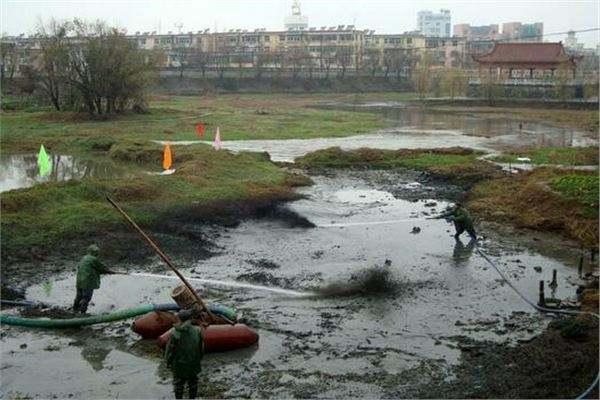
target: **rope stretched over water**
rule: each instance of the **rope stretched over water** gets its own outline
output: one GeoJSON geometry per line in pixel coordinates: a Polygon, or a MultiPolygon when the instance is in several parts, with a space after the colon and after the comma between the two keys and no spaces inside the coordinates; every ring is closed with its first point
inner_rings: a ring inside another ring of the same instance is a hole
{"type": "MultiPolygon", "coordinates": [[[[543,307],[531,301],[519,291],[516,287],[496,265],[477,245],[475,249],[480,256],[497,271],[502,278],[524,301],[540,312],[571,315],[592,315],[600,320],[600,315],[591,312],[571,310],[551,309],[552,308],[543,307]]],[[[577,400],[586,398],[594,389],[600,381],[600,371],[599,371],[593,383],[581,394],[576,398],[577,400]]]]}

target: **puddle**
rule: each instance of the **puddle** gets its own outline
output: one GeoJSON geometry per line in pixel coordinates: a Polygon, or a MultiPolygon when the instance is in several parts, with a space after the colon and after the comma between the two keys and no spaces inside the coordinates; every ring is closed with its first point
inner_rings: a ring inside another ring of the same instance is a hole
{"type": "MultiPolygon", "coordinates": [[[[258,152],[268,152],[273,161],[292,162],[295,158],[317,150],[336,146],[348,151],[364,147],[383,149],[420,148],[467,147],[488,152],[496,153],[500,150],[520,150],[523,146],[538,147],[598,146],[598,139],[590,138],[582,132],[534,122],[522,122],[490,117],[478,117],[425,111],[418,107],[407,106],[392,101],[391,103],[368,103],[356,105],[338,104],[326,106],[320,108],[379,112],[395,126],[373,133],[340,138],[291,139],[283,140],[250,140],[222,141],[222,148],[235,152],[247,151],[258,152]]],[[[168,141],[172,145],[189,145],[200,143],[211,145],[210,141],[168,141]]],[[[226,131],[222,137],[227,138],[226,131]]],[[[162,144],[167,142],[155,141],[162,144]]]]}
{"type": "MultiPolygon", "coordinates": [[[[474,252],[474,243],[465,238],[456,242],[451,225],[442,220],[425,220],[427,216],[443,211],[449,203],[425,197],[415,201],[401,199],[358,175],[341,171],[330,177],[314,177],[315,185],[299,190],[308,197],[290,204],[291,209],[316,224],[317,228],[290,228],[278,221],[254,220],[224,230],[218,241],[223,253],[183,268],[185,275],[201,279],[206,298],[236,308],[261,336],[258,347],[239,352],[207,355],[202,375],[211,382],[207,385],[223,389],[219,397],[316,397],[323,393],[343,399],[357,393],[385,396],[387,388],[373,377],[402,373],[402,385],[412,386],[426,384],[416,368],[426,363],[443,375],[458,359],[460,352],[455,338],[464,335],[476,339],[511,344],[531,338],[543,329],[550,319],[534,312],[500,278],[494,269],[474,252]],[[300,292],[319,292],[322,296],[300,297],[262,290],[263,286],[300,292]],[[269,269],[263,267],[254,260],[268,260],[269,269]],[[239,283],[241,287],[217,285],[222,282],[239,283]],[[390,290],[381,290],[381,283],[393,283],[390,290]]],[[[140,341],[129,329],[130,320],[82,330],[56,332],[6,327],[2,341],[3,394],[20,392],[43,397],[73,393],[78,397],[94,398],[119,397],[151,398],[170,396],[170,379],[152,342],[140,341]],[[65,350],[50,352],[43,349],[54,344],[65,350]],[[83,334],[87,339],[78,348],[67,344],[80,341],[83,334]],[[28,343],[27,349],[19,349],[21,343],[28,343]]],[[[539,279],[550,280],[553,268],[558,271],[559,283],[554,295],[560,299],[574,295],[574,288],[566,280],[577,272],[558,260],[521,247],[514,237],[502,237],[497,241],[482,240],[481,245],[527,297],[536,301],[539,279]]],[[[89,310],[92,314],[149,302],[170,302],[169,292],[176,285],[172,280],[148,276],[105,276],[89,310]]],[[[28,288],[27,299],[70,306],[74,291],[74,275],[48,283],[28,288]]],[[[391,175],[392,180],[405,183],[401,191],[423,190],[424,186],[391,175]]]]}
{"type": "Polygon", "coordinates": [[[3,154],[0,158],[0,192],[32,186],[39,183],[66,181],[74,179],[97,178],[103,179],[126,175],[125,169],[116,165],[110,159],[99,157],[88,159],[79,158],[69,155],[63,155],[49,154],[52,168],[50,173],[43,177],[39,177],[39,170],[37,164],[37,154],[17,154],[9,155],[3,154]]]}

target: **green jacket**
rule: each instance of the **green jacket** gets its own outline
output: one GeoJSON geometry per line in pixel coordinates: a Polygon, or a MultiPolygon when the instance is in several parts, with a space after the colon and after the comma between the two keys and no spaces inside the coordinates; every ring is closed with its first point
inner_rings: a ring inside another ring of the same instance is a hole
{"type": "Polygon", "coordinates": [[[455,208],[440,215],[439,218],[447,218],[453,221],[457,224],[464,227],[472,227],[473,222],[471,217],[469,213],[466,209],[461,207],[462,208],[455,208]]]}
{"type": "Polygon", "coordinates": [[[166,347],[165,354],[167,365],[172,371],[175,376],[182,377],[195,377],[201,370],[201,360],[203,356],[203,342],[201,333],[199,329],[191,324],[189,320],[180,324],[175,325],[174,329],[168,342],[166,347]]]}
{"type": "Polygon", "coordinates": [[[77,267],[76,289],[98,289],[100,286],[100,274],[111,272],[103,263],[101,263],[97,257],[89,254],[87,254],[82,258],[77,267]]]}

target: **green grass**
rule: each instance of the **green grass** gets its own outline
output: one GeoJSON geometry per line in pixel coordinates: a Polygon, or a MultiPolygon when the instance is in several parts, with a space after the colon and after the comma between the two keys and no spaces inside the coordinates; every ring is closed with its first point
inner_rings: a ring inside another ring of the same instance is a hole
{"type": "Polygon", "coordinates": [[[519,157],[529,157],[532,164],[541,165],[539,164],[572,166],[585,165],[599,165],[598,147],[591,146],[589,147],[558,147],[543,148],[531,150],[525,150],[519,153],[515,153],[505,154],[491,158],[495,161],[509,163],[521,163],[516,159],[519,157]]]}
{"type": "Polygon", "coordinates": [[[599,196],[599,177],[596,175],[590,175],[570,174],[556,178],[551,181],[551,187],[567,199],[574,200],[581,204],[587,215],[598,216],[599,196]]]}
{"type": "Polygon", "coordinates": [[[125,140],[196,140],[194,129],[196,122],[201,121],[206,125],[205,140],[212,140],[214,131],[218,125],[223,140],[312,138],[321,137],[340,137],[369,132],[385,126],[384,118],[376,114],[344,111],[322,110],[306,107],[321,101],[355,99],[347,96],[296,96],[276,94],[270,95],[223,95],[216,97],[157,97],[150,101],[150,112],[146,114],[127,114],[116,116],[108,120],[90,120],[87,115],[66,112],[60,113],[45,111],[28,112],[22,111],[3,111],[0,132],[0,142],[4,152],[17,152],[34,151],[43,143],[50,151],[77,152],[95,150],[106,150],[111,144],[125,140]]]}
{"type": "MultiPolygon", "coordinates": [[[[111,195],[141,226],[150,227],[167,222],[168,218],[192,219],[197,218],[210,218],[232,205],[260,201],[277,201],[296,198],[291,186],[306,183],[278,167],[257,153],[241,153],[236,155],[222,151],[217,152],[205,145],[196,145],[189,148],[177,148],[174,152],[175,174],[168,176],[148,175],[143,169],[157,170],[159,167],[149,160],[153,157],[144,158],[133,171],[137,171],[133,177],[110,179],[87,179],[41,184],[28,188],[3,193],[1,206],[2,258],[25,257],[31,253],[56,251],[72,240],[102,236],[106,233],[127,229],[122,218],[105,199],[105,195],[111,195]]],[[[155,149],[149,144],[145,146],[148,152],[153,153],[155,149]]],[[[139,148],[132,146],[135,152],[140,152],[139,148]]],[[[127,151],[124,144],[120,152],[127,151]]]]}
{"type": "Polygon", "coordinates": [[[338,146],[310,153],[295,160],[296,164],[302,167],[345,168],[351,167],[381,169],[397,168],[401,167],[422,170],[431,168],[452,166],[468,164],[475,162],[480,153],[466,149],[459,148],[449,149],[417,150],[384,150],[365,148],[348,151],[344,151],[338,146]]]}

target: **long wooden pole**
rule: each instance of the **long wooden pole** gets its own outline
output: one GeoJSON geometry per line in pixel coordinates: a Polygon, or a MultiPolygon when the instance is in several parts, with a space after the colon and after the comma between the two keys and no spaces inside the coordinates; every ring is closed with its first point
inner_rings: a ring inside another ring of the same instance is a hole
{"type": "MultiPolygon", "coordinates": [[[[144,231],[120,208],[118,204],[108,196],[105,197],[111,204],[142,237],[147,242],[177,276],[193,295],[198,303],[207,313],[212,321],[216,321],[215,317],[194,289],[185,278],[177,269],[169,258],[160,249],[144,231]]],[[[224,318],[228,323],[233,324],[233,322],[224,318]]]]}

